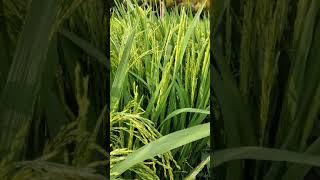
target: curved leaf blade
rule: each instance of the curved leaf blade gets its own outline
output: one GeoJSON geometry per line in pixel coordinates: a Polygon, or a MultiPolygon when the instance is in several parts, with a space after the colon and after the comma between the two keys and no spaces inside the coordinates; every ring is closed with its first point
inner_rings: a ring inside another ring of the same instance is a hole
{"type": "Polygon", "coordinates": [[[249,159],[259,160],[278,161],[283,161],[295,163],[303,164],[320,167],[320,156],[308,155],[303,153],[299,153],[291,151],[269,148],[250,146],[245,147],[231,148],[213,152],[212,157],[213,155],[214,159],[213,166],[216,167],[226,162],[234,160],[249,159]]]}
{"type": "Polygon", "coordinates": [[[121,174],[136,164],[142,162],[147,159],[149,159],[159,154],[162,154],[171,150],[192,142],[210,136],[210,122],[205,124],[196,126],[175,132],[162,137],[157,140],[150,143],[135,151],[131,154],[123,161],[117,164],[110,170],[111,174],[121,174]]]}

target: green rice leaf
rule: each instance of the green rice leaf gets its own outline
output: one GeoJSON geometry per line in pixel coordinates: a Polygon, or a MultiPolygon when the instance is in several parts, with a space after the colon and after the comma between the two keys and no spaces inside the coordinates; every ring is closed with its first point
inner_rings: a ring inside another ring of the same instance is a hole
{"type": "Polygon", "coordinates": [[[52,32],[54,28],[54,21],[57,14],[57,2],[53,0],[44,1],[40,0],[33,0],[26,18],[24,26],[19,38],[4,90],[2,91],[0,105],[1,112],[0,113],[2,130],[0,136],[0,144],[1,142],[0,153],[3,155],[9,152],[14,153],[10,158],[16,158],[16,156],[21,155],[25,141],[26,134],[31,121],[34,105],[38,95],[40,87],[41,77],[47,60],[46,56],[52,32]]]}
{"type": "Polygon", "coordinates": [[[291,151],[269,148],[249,146],[245,147],[231,148],[212,152],[212,156],[214,159],[213,163],[214,167],[220,166],[221,165],[226,162],[235,160],[246,159],[264,160],[273,161],[283,161],[308,165],[320,167],[320,157],[318,156],[305,154],[303,153],[299,153],[291,151]]]}
{"type": "Polygon", "coordinates": [[[70,40],[75,44],[89,55],[97,59],[98,61],[99,62],[109,69],[107,62],[107,57],[98,49],[85,40],[81,38],[77,35],[76,34],[65,29],[63,29],[59,31],[63,36],[70,40]]]}
{"type": "Polygon", "coordinates": [[[192,108],[182,108],[174,111],[166,117],[166,119],[162,121],[162,123],[158,126],[160,127],[167,121],[172,118],[182,113],[188,113],[186,112],[194,113],[198,113],[205,114],[209,115],[211,113],[209,112],[211,111],[207,110],[192,108]]]}
{"type": "Polygon", "coordinates": [[[206,158],[195,168],[194,169],[189,176],[186,177],[185,180],[192,180],[196,179],[197,173],[198,175],[205,166],[206,165],[210,162],[210,155],[206,158]]]}
{"type": "Polygon", "coordinates": [[[162,137],[150,143],[135,151],[131,154],[123,161],[117,164],[111,168],[111,174],[121,174],[134,165],[143,161],[151,158],[157,155],[162,154],[176,148],[192,142],[210,136],[210,123],[205,124],[196,126],[175,132],[168,135],[162,137]]]}
{"type": "Polygon", "coordinates": [[[121,60],[115,75],[115,78],[112,85],[110,94],[111,102],[111,106],[110,110],[112,111],[116,110],[117,107],[120,99],[124,82],[127,76],[129,65],[129,60],[131,49],[133,42],[135,34],[135,31],[132,31],[128,38],[122,54],[121,56],[121,60]]]}

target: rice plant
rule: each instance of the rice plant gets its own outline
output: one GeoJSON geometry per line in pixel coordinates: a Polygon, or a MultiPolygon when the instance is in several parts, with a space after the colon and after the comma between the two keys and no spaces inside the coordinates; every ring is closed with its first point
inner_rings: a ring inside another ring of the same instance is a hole
{"type": "MultiPolygon", "coordinates": [[[[208,155],[209,143],[209,126],[202,126],[207,129],[199,134],[193,129],[194,135],[189,137],[182,137],[181,134],[188,132],[183,130],[209,122],[209,85],[210,79],[209,75],[210,43],[209,20],[207,15],[200,20],[201,8],[195,16],[187,8],[168,10],[164,7],[160,10],[160,14],[150,6],[141,7],[136,3],[128,1],[126,5],[116,1],[110,21],[111,84],[111,115],[110,133],[111,143],[111,176],[127,179],[182,179],[192,172],[208,155]],[[170,139],[167,143],[160,143],[176,135],[171,133],[178,133],[179,138],[170,139]]],[[[200,169],[199,177],[209,179],[208,172],[204,167],[206,163],[200,169]]]]}
{"type": "Polygon", "coordinates": [[[108,5],[106,1],[86,1],[80,0],[64,1],[20,0],[4,1],[0,0],[0,24],[1,28],[0,43],[1,68],[0,75],[0,90],[1,94],[0,107],[0,175],[1,179],[105,179],[108,155],[106,150],[107,112],[107,71],[105,51],[107,45],[105,41],[107,34],[106,30],[107,20],[104,7],[108,5]]]}
{"type": "MultiPolygon", "coordinates": [[[[214,169],[212,174],[215,179],[240,180],[244,179],[283,180],[300,180],[314,176],[318,179],[314,172],[319,169],[311,167],[320,165],[306,161],[311,160],[319,162],[319,129],[318,125],[320,108],[320,63],[319,59],[320,37],[320,2],[316,0],[299,0],[289,1],[285,0],[271,1],[223,1],[215,0],[212,14],[213,42],[212,52],[214,59],[211,71],[213,79],[212,88],[214,92],[213,99],[215,119],[212,149],[229,154],[228,160],[236,160],[222,165],[214,169]],[[239,159],[251,159],[281,161],[289,161],[289,162],[279,162],[244,160],[239,159]],[[242,146],[257,146],[253,147],[225,150],[220,150],[227,148],[236,148],[242,146]],[[281,149],[285,153],[278,153],[281,149]],[[300,165],[291,162],[300,163],[300,165]]],[[[223,159],[222,154],[215,152],[212,158],[223,159]]]]}

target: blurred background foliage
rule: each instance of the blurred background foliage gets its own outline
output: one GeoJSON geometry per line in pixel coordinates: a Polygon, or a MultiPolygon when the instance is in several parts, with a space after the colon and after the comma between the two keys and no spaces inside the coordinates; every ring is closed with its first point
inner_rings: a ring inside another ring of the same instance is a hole
{"type": "MultiPolygon", "coordinates": [[[[261,146],[318,155],[320,151],[319,124],[320,96],[320,0],[263,0],[259,1],[251,0],[242,1],[230,0],[214,0],[211,15],[213,45],[211,51],[213,55],[211,72],[212,80],[211,88],[213,92],[211,106],[215,114],[213,136],[213,150],[244,146],[261,146]]],[[[310,166],[276,162],[247,160],[239,160],[230,162],[213,170],[213,179],[242,180],[256,179],[271,180],[286,180],[319,179],[319,170],[310,166]]],[[[288,159],[294,158],[287,154],[288,159]]]]}
{"type": "Polygon", "coordinates": [[[108,2],[103,0],[72,0],[68,1],[58,0],[12,0],[8,1],[0,0],[0,7],[0,96],[0,175],[1,179],[105,179],[108,155],[106,149],[107,145],[108,113],[108,73],[107,58],[108,46],[107,42],[109,6],[108,2]]]}

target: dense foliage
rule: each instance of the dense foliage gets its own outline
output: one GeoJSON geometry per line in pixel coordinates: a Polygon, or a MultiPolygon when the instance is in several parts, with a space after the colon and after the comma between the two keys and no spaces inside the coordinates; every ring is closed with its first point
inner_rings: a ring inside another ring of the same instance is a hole
{"type": "Polygon", "coordinates": [[[107,154],[106,150],[107,112],[102,109],[107,109],[107,72],[105,51],[107,45],[105,41],[107,34],[106,28],[107,24],[107,19],[103,12],[107,2],[101,0],[93,1],[74,0],[70,1],[54,0],[14,0],[8,1],[0,0],[0,60],[0,90],[1,94],[0,105],[0,175],[1,179],[105,179],[106,173],[107,154]]]}
{"type": "MultiPolygon", "coordinates": [[[[111,80],[112,84],[111,95],[111,119],[110,123],[111,137],[111,168],[135,150],[165,135],[204,123],[208,121],[210,92],[209,91],[209,49],[210,51],[209,21],[207,17],[200,20],[200,11],[195,17],[184,9],[178,14],[178,8],[168,13],[165,9],[161,17],[149,6],[144,9],[134,4],[126,5],[116,4],[110,21],[111,25],[110,39],[111,45],[111,80]]],[[[162,178],[175,179],[180,179],[189,174],[202,160],[207,154],[209,147],[208,138],[184,146],[134,166],[123,175],[123,179],[131,179],[135,177],[142,179],[158,179],[162,178]]],[[[172,139],[169,141],[183,141],[179,139],[172,139]]],[[[159,145],[157,149],[163,149],[159,145]]]]}
{"type": "MultiPolygon", "coordinates": [[[[211,71],[213,84],[215,112],[214,137],[213,150],[243,146],[261,146],[319,155],[320,141],[319,135],[320,85],[320,1],[316,0],[262,0],[232,1],[215,0],[212,22],[213,26],[213,45],[212,50],[214,59],[211,71]]],[[[278,179],[287,180],[302,180],[311,171],[311,166],[264,161],[233,161],[214,170],[214,179],[241,180],[255,179],[272,180],[278,179]]],[[[285,158],[289,161],[295,159],[294,155],[287,153],[270,155],[268,151],[249,151],[245,153],[247,157],[251,156],[259,159],[270,160],[285,158]]]]}

